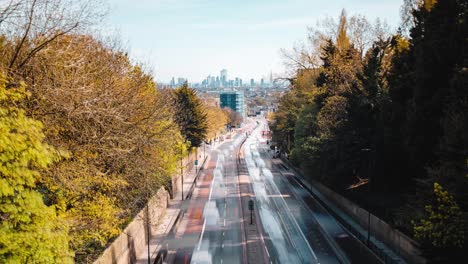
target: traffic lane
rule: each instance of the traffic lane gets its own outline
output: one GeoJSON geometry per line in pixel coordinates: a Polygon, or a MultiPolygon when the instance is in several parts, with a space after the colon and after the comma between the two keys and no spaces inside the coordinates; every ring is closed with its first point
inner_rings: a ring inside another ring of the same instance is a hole
{"type": "MultiPolygon", "coordinates": [[[[283,174],[282,178],[287,180],[290,188],[298,197],[304,201],[306,206],[310,209],[316,222],[318,222],[321,227],[334,241],[338,245],[342,255],[345,254],[348,260],[354,263],[381,263],[383,262],[361,242],[347,230],[332,216],[328,212],[309,192],[296,178],[297,176],[284,165],[281,160],[276,160],[281,163],[277,165],[273,165],[271,161],[266,162],[268,165],[273,167],[273,169],[283,174]]],[[[264,155],[268,157],[272,156],[267,149],[264,155]]]]}
{"type": "MultiPolygon", "coordinates": [[[[330,244],[332,243],[326,236],[318,223],[312,215],[308,207],[300,197],[297,197],[295,193],[290,189],[290,185],[284,178],[276,167],[271,163],[271,155],[267,149],[268,145],[264,144],[259,144],[259,150],[261,158],[265,161],[265,166],[272,171],[273,177],[273,181],[279,190],[282,198],[272,198],[275,199],[284,199],[290,212],[292,214],[304,235],[309,243],[320,263],[340,263],[339,257],[337,256],[335,251],[330,244]]],[[[301,246],[306,247],[302,243],[301,246]]]]}
{"type": "Polygon", "coordinates": [[[256,166],[252,158],[256,155],[250,147],[254,146],[253,139],[249,139],[244,146],[244,158],[247,165],[249,176],[251,179],[256,202],[265,239],[268,253],[270,253],[270,258],[273,263],[302,263],[299,257],[298,247],[294,246],[288,234],[287,228],[290,228],[290,225],[286,225],[282,220],[281,214],[284,213],[278,209],[271,198],[272,195],[266,186],[268,182],[264,175],[260,175],[260,171],[256,166]]]}
{"type": "Polygon", "coordinates": [[[199,243],[199,239],[203,228],[204,220],[203,212],[207,201],[208,201],[211,185],[213,181],[213,175],[217,162],[220,153],[216,150],[211,152],[207,167],[202,171],[200,177],[196,182],[194,193],[189,202],[188,208],[187,208],[181,221],[185,225],[179,225],[176,231],[176,239],[171,243],[173,244],[172,248],[176,248],[176,258],[174,263],[186,263],[187,260],[191,261],[194,250],[199,243]]]}
{"type": "MultiPolygon", "coordinates": [[[[215,150],[211,152],[210,159],[206,168],[202,172],[201,176],[197,181],[194,192],[195,195],[191,198],[187,210],[180,223],[185,223],[185,226],[180,226],[176,231],[176,237],[166,240],[166,243],[171,251],[175,251],[175,256],[168,256],[174,259],[173,263],[186,263],[191,261],[194,250],[199,243],[204,221],[203,216],[203,212],[205,205],[208,200],[209,192],[213,178],[213,171],[216,165],[220,152],[215,150]]],[[[222,152],[225,150],[229,150],[231,145],[234,143],[238,144],[242,138],[242,135],[235,135],[232,140],[224,142],[218,147],[222,152]]],[[[218,252],[223,248],[215,246],[221,243],[213,243],[212,250],[218,252]]],[[[209,236],[217,237],[221,237],[219,230],[215,230],[216,234],[209,236]]],[[[221,204],[219,208],[224,208],[221,204]]]]}
{"type": "Polygon", "coordinates": [[[312,215],[308,207],[293,194],[286,183],[282,179],[282,175],[279,173],[274,173],[275,181],[288,206],[290,212],[293,215],[317,257],[320,263],[341,263],[335,252],[331,246],[330,243],[323,233],[319,224],[312,215]]]}
{"type": "Polygon", "coordinates": [[[262,225],[263,234],[264,238],[270,258],[273,263],[301,263],[297,249],[297,247],[291,243],[291,240],[288,235],[287,226],[281,216],[282,212],[276,207],[271,199],[272,195],[267,192],[267,188],[264,183],[255,183],[258,188],[263,188],[263,192],[257,191],[255,203],[260,217],[260,221],[262,225]],[[264,197],[260,199],[256,199],[263,194],[264,192],[264,197]]]}
{"type": "Polygon", "coordinates": [[[241,263],[243,250],[242,246],[241,223],[242,216],[240,210],[240,196],[238,182],[236,154],[243,135],[239,135],[238,141],[234,140],[232,145],[229,148],[229,154],[225,160],[226,176],[225,174],[226,202],[226,228],[224,245],[223,249],[224,263],[241,263]]]}
{"type": "Polygon", "coordinates": [[[212,199],[216,205],[216,209],[219,213],[220,218],[216,224],[206,224],[204,232],[201,235],[201,240],[200,244],[207,248],[194,250],[198,257],[204,254],[203,258],[208,258],[215,263],[240,263],[242,251],[241,247],[240,228],[240,221],[239,205],[236,199],[237,198],[236,185],[231,182],[235,175],[231,175],[230,171],[234,171],[235,163],[233,160],[234,145],[238,145],[242,137],[236,137],[233,141],[229,141],[222,144],[219,148],[219,152],[223,154],[223,158],[217,166],[221,172],[213,181],[213,187],[218,190],[212,190],[212,199]]]}
{"type": "Polygon", "coordinates": [[[321,225],[331,236],[340,247],[352,263],[381,263],[383,262],[363,244],[339,224],[315,199],[295,178],[295,176],[286,174],[286,178],[302,197],[308,206],[313,212],[314,216],[321,225]]]}
{"type": "Polygon", "coordinates": [[[258,129],[255,129],[244,145],[244,157],[251,180],[261,224],[268,252],[270,256],[270,260],[274,263],[302,263],[299,257],[298,247],[295,247],[292,243],[287,230],[288,226],[283,222],[280,214],[285,212],[280,212],[271,198],[271,194],[268,190],[267,184],[268,182],[266,178],[260,172],[258,160],[258,154],[256,148],[258,144],[256,137],[258,133],[258,129]]]}
{"type": "Polygon", "coordinates": [[[273,180],[273,176],[271,172],[267,171],[264,168],[263,173],[264,177],[268,179],[266,185],[267,192],[269,195],[273,205],[275,206],[278,213],[279,218],[287,236],[287,237],[291,244],[296,250],[301,261],[302,262],[317,263],[317,257],[314,251],[308,242],[306,237],[302,230],[285,200],[288,197],[284,197],[273,180]]]}
{"type": "Polygon", "coordinates": [[[205,204],[208,199],[211,182],[213,175],[213,171],[215,164],[214,159],[217,159],[216,155],[212,155],[210,160],[206,169],[202,173],[196,184],[195,190],[188,207],[181,221],[185,225],[181,225],[177,228],[175,238],[167,242],[167,243],[171,245],[171,249],[176,251],[173,263],[190,263],[192,256],[193,250],[198,243],[198,239],[201,233],[203,225],[203,211],[205,204]]]}

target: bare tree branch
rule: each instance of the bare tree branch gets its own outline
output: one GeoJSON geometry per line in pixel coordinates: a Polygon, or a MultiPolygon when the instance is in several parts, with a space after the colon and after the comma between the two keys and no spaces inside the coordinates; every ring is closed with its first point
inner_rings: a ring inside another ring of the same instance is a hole
{"type": "Polygon", "coordinates": [[[5,6],[1,5],[0,6],[0,27],[2,23],[2,22],[9,18],[15,13],[17,12],[21,4],[21,2],[20,1],[10,0],[5,6]]]}
{"type": "Polygon", "coordinates": [[[28,22],[26,26],[26,28],[20,41],[16,47],[15,50],[14,54],[9,64],[9,68],[10,70],[13,66],[28,36],[30,32],[32,24],[33,24],[33,17],[37,0],[33,0],[32,4],[31,5],[28,18],[28,22]]]}

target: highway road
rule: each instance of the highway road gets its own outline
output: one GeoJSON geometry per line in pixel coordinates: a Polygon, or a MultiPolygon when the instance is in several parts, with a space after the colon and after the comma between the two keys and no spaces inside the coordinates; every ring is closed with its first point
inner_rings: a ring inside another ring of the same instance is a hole
{"type": "Polygon", "coordinates": [[[216,166],[213,171],[213,177],[211,185],[209,197],[203,211],[204,221],[200,238],[193,251],[193,255],[191,263],[224,263],[234,264],[243,262],[243,244],[245,243],[242,234],[242,229],[239,185],[237,174],[236,154],[244,135],[236,136],[232,142],[227,142],[219,147],[213,157],[216,161],[216,166]]]}
{"type": "MultiPolygon", "coordinates": [[[[185,213],[171,236],[164,242],[169,253],[167,263],[213,263],[230,264],[246,262],[245,247],[245,238],[243,228],[237,168],[237,152],[246,135],[241,131],[233,139],[223,142],[217,147],[211,151],[207,166],[202,172],[197,182],[190,200],[184,202],[183,209],[185,213]]],[[[244,129],[252,129],[253,125],[247,125],[244,129]]]]}
{"type": "Polygon", "coordinates": [[[379,263],[378,259],[371,255],[361,254],[363,245],[350,234],[306,191],[290,169],[278,159],[273,158],[273,154],[261,132],[268,129],[265,118],[253,119],[231,140],[225,142],[211,152],[207,167],[202,172],[190,200],[185,202],[184,214],[171,237],[167,238],[166,247],[169,251],[167,263],[269,263],[379,263]],[[245,182],[240,183],[240,177],[248,177],[249,193],[255,204],[255,224],[259,227],[252,229],[243,214],[248,213],[242,206],[241,196],[246,194],[245,182]],[[246,237],[257,237],[261,237],[257,241],[263,249],[247,254],[248,248],[246,237]],[[244,175],[240,176],[238,165],[242,166],[244,175]],[[240,159],[237,155],[241,151],[240,159]],[[253,235],[249,232],[259,233],[253,235]]]}
{"type": "Polygon", "coordinates": [[[261,219],[267,238],[269,251],[273,252],[272,262],[283,263],[382,263],[379,259],[359,241],[338,223],[318,201],[307,191],[297,179],[296,174],[279,159],[273,158],[273,152],[262,135],[262,131],[268,130],[266,119],[260,118],[255,120],[259,123],[257,128],[246,141],[243,148],[246,161],[249,167],[250,175],[254,180],[254,185],[256,193],[256,200],[264,206],[261,219]],[[281,235],[277,230],[278,224],[282,229],[281,235]]]}

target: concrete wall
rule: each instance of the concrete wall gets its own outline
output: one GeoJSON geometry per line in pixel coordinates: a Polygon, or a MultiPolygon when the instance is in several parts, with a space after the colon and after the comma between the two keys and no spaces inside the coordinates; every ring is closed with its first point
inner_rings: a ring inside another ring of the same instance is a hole
{"type": "MultiPolygon", "coordinates": [[[[148,214],[146,208],[143,208],[128,226],[124,230],[120,236],[112,243],[94,263],[97,264],[120,264],[135,263],[136,257],[141,253],[147,251],[147,236],[148,232],[146,222],[148,214]]],[[[169,194],[162,186],[155,195],[151,198],[148,204],[149,217],[150,221],[149,229],[151,236],[159,224],[160,219],[164,216],[169,200],[169,194]]]]}
{"type": "Polygon", "coordinates": [[[400,255],[404,259],[410,263],[426,263],[425,259],[421,257],[421,253],[416,242],[396,229],[393,229],[390,225],[373,215],[368,213],[368,211],[362,208],[318,182],[314,181],[312,185],[328,199],[356,221],[366,231],[369,225],[371,236],[374,236],[381,241],[394,250],[396,254],[400,255]],[[369,214],[370,216],[370,225],[369,222],[369,214]]]}

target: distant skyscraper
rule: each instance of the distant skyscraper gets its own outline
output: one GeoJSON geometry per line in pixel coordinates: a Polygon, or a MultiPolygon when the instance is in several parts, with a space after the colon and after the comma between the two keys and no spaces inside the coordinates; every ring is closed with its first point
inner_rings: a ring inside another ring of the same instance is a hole
{"type": "Polygon", "coordinates": [[[176,78],[172,77],[170,84],[171,87],[175,87],[175,79],[176,78]]]}
{"type": "Polygon", "coordinates": [[[270,87],[274,86],[273,85],[273,80],[272,71],[270,71],[269,82],[270,87]]]}
{"type": "Polygon", "coordinates": [[[253,77],[251,80],[250,78],[250,85],[252,88],[255,84],[253,77]]]}
{"type": "Polygon", "coordinates": [[[178,86],[180,86],[184,84],[187,80],[184,78],[179,77],[177,80],[178,80],[177,83],[178,86]]]}
{"type": "Polygon", "coordinates": [[[226,86],[227,82],[227,71],[228,70],[224,69],[222,71],[221,69],[220,75],[220,79],[222,86],[226,86]]]}
{"type": "Polygon", "coordinates": [[[262,87],[264,87],[264,80],[265,79],[261,78],[260,85],[262,87]]]}
{"type": "Polygon", "coordinates": [[[239,79],[239,87],[242,87],[242,79],[239,79]]]}

